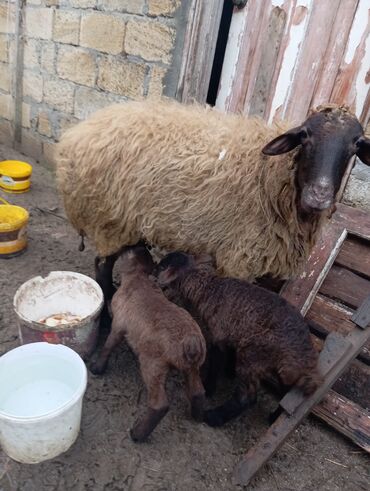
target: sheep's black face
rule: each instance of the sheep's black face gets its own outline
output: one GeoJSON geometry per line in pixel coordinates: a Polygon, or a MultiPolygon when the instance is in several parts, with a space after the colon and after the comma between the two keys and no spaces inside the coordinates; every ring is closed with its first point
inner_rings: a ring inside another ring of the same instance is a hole
{"type": "Polygon", "coordinates": [[[190,268],[195,264],[193,257],[187,254],[179,252],[175,252],[169,254],[165,256],[155,268],[153,273],[157,278],[158,282],[161,287],[164,287],[169,285],[175,281],[180,277],[190,268]]]}
{"type": "Polygon", "coordinates": [[[365,164],[370,165],[370,140],[364,137],[364,133],[362,127],[356,118],[346,111],[339,108],[330,108],[315,113],[311,116],[300,126],[289,131],[273,140],[263,148],[263,153],[270,155],[275,155],[287,152],[301,145],[297,158],[297,181],[300,199],[300,206],[304,212],[321,212],[329,208],[333,205],[348,163],[351,157],[356,154],[365,164]]]}

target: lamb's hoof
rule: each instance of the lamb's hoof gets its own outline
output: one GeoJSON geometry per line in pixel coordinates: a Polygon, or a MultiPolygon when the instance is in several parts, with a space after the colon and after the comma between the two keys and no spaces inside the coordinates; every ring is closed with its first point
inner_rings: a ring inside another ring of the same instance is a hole
{"type": "Polygon", "coordinates": [[[147,436],[146,434],[142,434],[142,433],[135,425],[134,427],[130,429],[130,436],[133,442],[138,443],[144,442],[147,436]]]}
{"type": "Polygon", "coordinates": [[[223,425],[224,421],[222,416],[217,409],[212,409],[214,410],[209,410],[204,413],[204,422],[208,425],[212,427],[219,427],[223,425]]]}
{"type": "Polygon", "coordinates": [[[95,375],[101,375],[106,371],[106,367],[104,364],[103,366],[95,362],[96,363],[91,363],[89,367],[90,372],[95,375]]]}

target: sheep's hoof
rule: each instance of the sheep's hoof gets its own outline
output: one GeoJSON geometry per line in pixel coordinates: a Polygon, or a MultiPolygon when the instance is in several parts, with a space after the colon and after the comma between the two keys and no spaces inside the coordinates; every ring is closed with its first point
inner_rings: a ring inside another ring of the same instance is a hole
{"type": "Polygon", "coordinates": [[[209,410],[204,413],[204,422],[208,425],[212,427],[219,427],[223,425],[224,424],[224,420],[222,416],[218,410],[209,410]]]}
{"type": "Polygon", "coordinates": [[[91,363],[89,367],[90,372],[95,375],[102,375],[106,370],[106,365],[102,365],[96,362],[95,363],[91,363]]]}
{"type": "Polygon", "coordinates": [[[204,409],[205,397],[202,393],[201,395],[194,396],[191,401],[191,415],[194,420],[198,422],[202,422],[204,418],[204,409]]]}

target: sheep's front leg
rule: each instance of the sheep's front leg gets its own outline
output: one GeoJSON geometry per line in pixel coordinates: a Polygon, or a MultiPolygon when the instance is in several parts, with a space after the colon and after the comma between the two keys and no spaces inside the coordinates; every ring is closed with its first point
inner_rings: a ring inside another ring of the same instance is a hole
{"type": "Polygon", "coordinates": [[[256,397],[259,380],[257,374],[253,369],[253,363],[249,363],[246,358],[241,357],[237,353],[236,372],[238,380],[238,385],[232,397],[222,405],[214,409],[206,411],[204,421],[211,426],[220,426],[237,417],[245,410],[256,402],[256,397]]]}
{"type": "Polygon", "coordinates": [[[125,330],[123,326],[118,324],[115,320],[113,320],[111,332],[110,333],[97,360],[90,365],[90,371],[94,374],[99,375],[103,373],[106,369],[109,357],[112,351],[122,340],[125,334],[125,330]]]}
{"type": "Polygon", "coordinates": [[[168,411],[169,407],[168,401],[165,390],[165,384],[168,371],[167,365],[160,364],[156,361],[140,357],[140,361],[141,373],[148,392],[148,407],[144,415],[137,420],[134,426],[130,431],[130,435],[133,441],[138,442],[144,441],[153,431],[168,411]]]}
{"type": "Polygon", "coordinates": [[[113,284],[113,271],[114,265],[119,255],[115,254],[114,255],[108,256],[104,258],[100,258],[98,255],[95,259],[95,274],[96,280],[102,289],[104,296],[106,302],[111,300],[116,290],[113,284]]]}
{"type": "Polygon", "coordinates": [[[203,419],[204,408],[205,398],[205,392],[198,369],[194,367],[195,368],[190,369],[186,374],[187,393],[191,406],[191,414],[193,418],[197,421],[202,421],[203,419]]]}

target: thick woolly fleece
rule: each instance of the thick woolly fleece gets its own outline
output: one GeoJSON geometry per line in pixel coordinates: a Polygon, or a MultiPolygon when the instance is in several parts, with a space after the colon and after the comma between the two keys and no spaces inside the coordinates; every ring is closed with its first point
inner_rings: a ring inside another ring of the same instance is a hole
{"type": "Polygon", "coordinates": [[[101,256],[108,256],[118,251],[122,246],[136,244],[141,238],[167,251],[180,250],[196,254],[207,253],[215,256],[219,273],[250,280],[266,274],[287,278],[295,275],[311,250],[321,219],[314,216],[307,222],[299,221],[296,202],[295,169],[297,151],[274,157],[263,156],[261,150],[265,144],[289,128],[280,124],[269,127],[261,120],[223,113],[211,108],[196,105],[186,106],[171,100],[147,101],[124,103],[104,109],[65,133],[58,147],[57,176],[67,215],[78,232],[83,231],[92,242],[101,256]]]}

